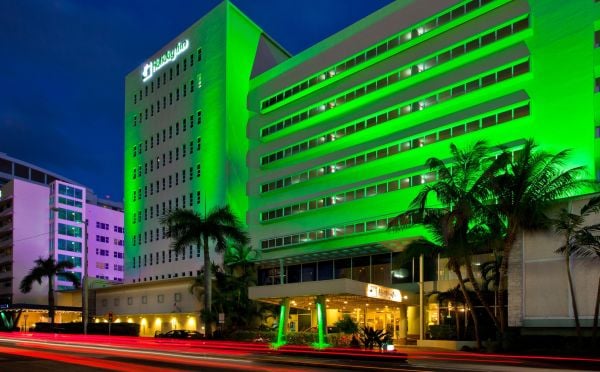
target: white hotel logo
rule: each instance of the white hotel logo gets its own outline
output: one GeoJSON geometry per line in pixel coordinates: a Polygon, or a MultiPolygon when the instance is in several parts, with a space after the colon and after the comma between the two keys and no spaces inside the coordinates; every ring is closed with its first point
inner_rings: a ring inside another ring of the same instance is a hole
{"type": "Polygon", "coordinates": [[[367,297],[387,300],[397,302],[402,302],[402,298],[400,290],[380,286],[373,284],[367,284],[367,297]]]}
{"type": "Polygon", "coordinates": [[[179,42],[173,49],[166,51],[163,55],[156,59],[145,64],[142,71],[143,82],[145,82],[152,77],[154,73],[160,69],[165,65],[175,60],[178,56],[180,54],[187,50],[189,46],[189,40],[185,40],[179,42]]]}

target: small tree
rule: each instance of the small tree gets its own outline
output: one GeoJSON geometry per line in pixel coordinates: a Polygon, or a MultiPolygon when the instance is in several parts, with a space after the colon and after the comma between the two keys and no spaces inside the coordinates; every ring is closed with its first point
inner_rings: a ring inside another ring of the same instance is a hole
{"type": "Polygon", "coordinates": [[[69,261],[64,261],[56,262],[51,255],[47,259],[39,258],[35,261],[35,265],[30,271],[28,275],[23,278],[20,284],[20,289],[22,293],[28,293],[31,291],[33,282],[37,281],[40,285],[45,277],[48,279],[48,312],[50,319],[52,328],[54,328],[55,318],[54,280],[57,276],[71,282],[77,288],[79,288],[80,284],[79,278],[74,273],[64,270],[73,269],[74,267],[73,263],[69,261]]]}
{"type": "Polygon", "coordinates": [[[334,325],[336,327],[342,332],[346,334],[354,334],[358,332],[358,325],[348,314],[344,315],[342,319],[337,321],[334,325]]]}

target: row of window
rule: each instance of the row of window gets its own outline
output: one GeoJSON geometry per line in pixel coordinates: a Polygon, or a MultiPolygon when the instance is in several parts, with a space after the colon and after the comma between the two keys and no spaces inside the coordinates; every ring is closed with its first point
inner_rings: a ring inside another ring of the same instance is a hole
{"type": "MultiPolygon", "coordinates": [[[[162,274],[160,280],[175,278],[179,278],[179,273],[175,273],[171,274],[162,274]]],[[[144,282],[153,280],[153,279],[153,276],[145,277],[143,279],[144,282]]],[[[194,275],[192,271],[189,271],[188,276],[191,277],[194,275]]],[[[186,277],[186,272],[181,272],[181,277],[186,277]]],[[[154,279],[155,280],[159,280],[159,276],[155,274],[154,279]]],[[[200,275],[200,270],[197,270],[196,273],[197,276],[200,275]]],[[[142,278],[138,278],[137,282],[142,282],[142,278]]],[[[142,303],[146,303],[144,302],[143,302],[145,296],[142,296],[142,303]]],[[[133,283],[137,283],[136,282],[136,279],[133,279],[133,283]]]]}
{"type": "Polygon", "coordinates": [[[97,221],[96,224],[96,228],[105,230],[109,230],[110,225],[107,223],[105,223],[97,221]]]}
{"type": "MultiPolygon", "coordinates": [[[[98,274],[94,276],[96,277],[95,278],[101,279],[110,280],[110,277],[103,275],[98,274]]],[[[119,282],[123,282],[123,278],[117,277],[113,277],[113,280],[119,282]]]]}
{"type": "Polygon", "coordinates": [[[359,222],[342,226],[326,228],[278,237],[261,240],[261,247],[263,250],[307,243],[319,240],[328,239],[369,232],[385,230],[389,223],[396,217],[395,215],[372,220],[359,222]]]}
{"type": "Polygon", "coordinates": [[[96,241],[98,242],[105,243],[109,243],[110,239],[108,236],[96,235],[96,241]]]}
{"type": "MultiPolygon", "coordinates": [[[[156,144],[157,148],[161,142],[161,132],[159,131],[154,135],[150,136],[149,141],[147,138],[145,141],[133,146],[133,157],[136,157],[136,155],[141,155],[143,150],[144,152],[148,151],[148,143],[150,143],[150,149],[152,149],[156,144]]],[[[194,122],[198,127],[202,122],[202,111],[198,110],[194,119],[194,115],[189,115],[189,122],[184,118],[181,122],[181,131],[184,132],[186,131],[188,123],[190,129],[194,127],[194,122]]],[[[173,139],[173,132],[177,137],[180,133],[180,127],[179,122],[176,122],[175,125],[170,125],[167,130],[166,126],[162,131],[162,143],[165,143],[167,139],[173,139]]]]}
{"type": "MultiPolygon", "coordinates": [[[[109,231],[108,230],[110,229],[110,225],[107,223],[105,223],[97,221],[96,224],[96,228],[109,231]]],[[[124,228],[121,226],[114,225],[113,227],[113,231],[117,233],[124,233],[124,228]]]]}
{"type": "MultiPolygon", "coordinates": [[[[169,190],[170,188],[178,186],[180,181],[179,172],[174,173],[174,177],[171,175],[162,178],[162,191],[166,191],[168,185],[169,190]]],[[[147,198],[149,194],[151,197],[154,193],[158,194],[161,190],[159,179],[154,182],[151,182],[147,185],[144,186],[144,191],[143,198],[147,198]]],[[[197,163],[195,172],[193,167],[190,167],[187,173],[185,169],[181,171],[181,182],[182,184],[186,182],[186,175],[189,175],[189,179],[192,180],[195,174],[197,178],[201,176],[201,165],[197,163]]],[[[142,190],[143,189],[139,188],[133,191],[133,201],[142,200],[142,190]]]]}
{"type": "Polygon", "coordinates": [[[201,250],[200,246],[194,246],[196,247],[190,245],[187,250],[178,254],[171,250],[152,253],[141,255],[133,258],[132,263],[133,268],[139,267],[143,267],[161,264],[174,261],[182,260],[182,261],[186,259],[186,252],[188,259],[198,258],[201,257],[201,250]]]}
{"type": "Polygon", "coordinates": [[[61,204],[78,208],[83,208],[83,203],[80,201],[75,200],[68,198],[63,197],[59,197],[58,200],[59,204],[61,204]]]}
{"type": "MultiPolygon", "coordinates": [[[[328,196],[263,212],[260,216],[263,222],[305,212],[310,210],[317,209],[379,194],[390,192],[420,184],[434,180],[426,175],[415,181],[415,177],[421,176],[405,177],[374,185],[368,185],[362,188],[335,195],[328,196]]],[[[399,146],[399,151],[403,152],[418,148],[489,127],[493,125],[509,122],[529,115],[530,111],[529,103],[472,120],[469,120],[458,125],[440,131],[417,137],[405,142],[394,145],[391,147],[399,146]]]]}
{"type": "MultiPolygon", "coordinates": [[[[171,199],[169,199],[167,204],[164,200],[162,203],[162,212],[161,214],[158,202],[155,206],[151,206],[148,208],[144,208],[143,215],[144,221],[147,221],[148,219],[159,218],[165,215],[173,210],[173,204],[171,199]]],[[[188,199],[185,194],[181,195],[181,208],[186,208],[186,201],[190,202],[189,203],[189,207],[192,208],[194,204],[194,193],[190,191],[188,199]]],[[[133,218],[133,223],[140,222],[142,221],[142,211],[140,210],[132,214],[133,218]]],[[[196,190],[196,204],[200,204],[201,200],[201,192],[196,190]]],[[[179,202],[180,198],[175,197],[175,209],[179,209],[180,204],[179,202]]],[[[134,243],[135,246],[135,240],[134,243]]]]}
{"type": "MultiPolygon", "coordinates": [[[[371,232],[385,229],[391,225],[409,226],[418,222],[413,217],[413,215],[404,214],[399,217],[396,215],[373,220],[359,222],[337,227],[330,227],[279,237],[272,238],[261,240],[261,249],[267,249],[278,248],[286,246],[308,243],[313,241],[336,238],[359,233],[371,232]]],[[[421,176],[416,176],[411,179],[411,183],[416,186],[419,182],[423,183],[428,182],[421,176]]],[[[522,155],[522,149],[518,149],[511,152],[512,159],[516,159],[522,155]]],[[[429,173],[425,177],[437,178],[437,174],[429,173]]]]}
{"type": "Polygon", "coordinates": [[[263,137],[276,132],[333,109],[341,105],[405,80],[437,66],[446,63],[467,53],[488,45],[496,41],[509,36],[528,27],[528,17],[513,24],[509,24],[501,28],[470,40],[443,50],[436,55],[431,55],[413,63],[412,65],[405,66],[379,79],[365,83],[353,89],[335,97],[330,98],[299,113],[294,114],[276,123],[267,126],[262,129],[261,134],[263,137]]]}
{"type": "MultiPolygon", "coordinates": [[[[161,101],[157,99],[156,105],[153,103],[148,107],[139,112],[138,114],[133,116],[133,122],[132,124],[134,127],[138,125],[143,123],[143,120],[148,120],[149,116],[152,117],[156,114],[158,115],[161,110],[161,101]]],[[[183,83],[181,90],[178,86],[175,91],[175,100],[176,102],[188,96],[188,87],[187,83],[183,83]]],[[[174,97],[173,92],[168,93],[168,104],[169,106],[173,105],[174,97]]],[[[189,83],[189,90],[190,96],[194,91],[194,80],[192,79],[189,83]]],[[[167,106],[167,96],[163,96],[162,103],[162,109],[165,110],[167,106]]],[[[201,74],[198,74],[197,79],[197,84],[198,88],[201,88],[201,74]]]]}
{"type": "Polygon", "coordinates": [[[387,52],[398,48],[406,43],[448,23],[464,15],[472,12],[482,6],[493,0],[472,0],[446,11],[431,19],[426,20],[417,24],[410,29],[401,32],[369,49],[341,62],[335,66],[331,66],[324,70],[293,86],[266,98],[261,103],[261,110],[264,110],[328,79],[352,69],[387,52]]]}
{"type": "Polygon", "coordinates": [[[77,269],[77,267],[81,267],[82,262],[82,258],[80,257],[72,256],[68,255],[58,254],[58,262],[60,262],[64,261],[71,262],[77,269]]]}
{"type": "Polygon", "coordinates": [[[83,190],[75,187],[69,186],[63,184],[59,184],[58,187],[58,194],[81,200],[83,199],[83,190]]]}
{"type": "MultiPolygon", "coordinates": [[[[150,94],[154,93],[155,87],[154,81],[151,81],[149,85],[148,83],[144,88],[139,90],[139,96],[138,93],[134,93],[133,99],[133,103],[136,104],[142,101],[144,96],[147,97],[150,92],[150,94]]],[[[172,66],[169,70],[169,78],[167,81],[167,71],[164,71],[162,77],[162,82],[165,86],[169,80],[170,82],[173,78],[173,70],[172,66]]],[[[199,63],[202,59],[202,49],[198,48],[196,54],[196,58],[199,63]]],[[[194,65],[194,61],[195,57],[193,52],[189,56],[189,64],[190,68],[194,65]]],[[[188,62],[187,55],[182,62],[183,71],[187,71],[188,62]]],[[[175,66],[175,72],[176,76],[180,76],[180,63],[178,62],[175,66]]],[[[156,87],[157,92],[161,86],[161,75],[158,75],[156,87]]]]}
{"type": "MultiPolygon", "coordinates": [[[[109,257],[110,255],[110,251],[107,249],[96,248],[96,255],[109,257]]],[[[123,257],[123,252],[121,251],[113,251],[113,258],[117,258],[122,259],[123,257]]]]}
{"type": "MultiPolygon", "coordinates": [[[[109,270],[110,266],[109,267],[109,263],[103,262],[96,262],[96,268],[98,269],[105,270],[109,270]]],[[[123,265],[121,264],[113,264],[113,270],[116,271],[122,272],[124,269],[123,265]]]]}
{"type": "MultiPolygon", "coordinates": [[[[408,68],[400,69],[375,82],[365,84],[359,89],[335,98],[329,104],[325,104],[323,110],[316,109],[315,113],[320,113],[366,94],[427,70],[472,51],[525,29],[529,28],[529,17],[515,22],[479,37],[474,38],[457,46],[451,47],[436,55],[425,58],[408,68]]],[[[340,138],[346,134],[347,128],[353,133],[368,126],[385,122],[390,119],[385,115],[371,117],[329,133],[320,135],[278,151],[266,155],[261,158],[261,165],[265,165],[335,140],[340,138]]],[[[300,116],[296,115],[281,122],[281,129],[299,122],[300,116]]],[[[309,111],[307,118],[311,117],[312,107],[309,111]]]]}
{"type": "Polygon", "coordinates": [[[370,185],[338,194],[295,204],[261,213],[261,221],[265,222],[271,220],[298,214],[308,211],[322,208],[378,195],[428,183],[436,180],[436,174],[431,172],[406,177],[406,176],[382,183],[370,185]]]}
{"type": "MultiPolygon", "coordinates": [[[[156,170],[160,169],[162,163],[163,167],[167,165],[167,160],[169,165],[170,164],[180,159],[180,154],[181,154],[181,158],[185,158],[187,154],[189,148],[189,153],[191,156],[194,152],[194,147],[197,151],[201,149],[201,139],[199,136],[196,141],[190,141],[189,146],[186,144],[181,145],[181,152],[179,147],[175,147],[175,151],[169,150],[167,158],[167,153],[162,153],[162,162],[160,156],[155,159],[152,159],[148,162],[144,162],[143,167],[141,163],[133,167],[132,180],[142,176],[142,167],[143,169],[143,174],[152,173],[156,168],[156,170]]],[[[197,167],[199,170],[199,163],[197,167]]]]}
{"type": "Polygon", "coordinates": [[[73,252],[79,253],[82,252],[82,243],[80,242],[72,241],[58,238],[58,250],[73,252]]]}
{"type": "MultiPolygon", "coordinates": [[[[59,208],[58,213],[58,218],[62,220],[74,222],[82,222],[82,213],[80,212],[73,211],[62,208],[59,208]]],[[[52,210],[51,213],[55,213],[52,210]]]]}
{"type": "MultiPolygon", "coordinates": [[[[431,106],[496,83],[525,73],[529,71],[529,60],[502,69],[473,80],[453,86],[452,88],[441,91],[430,96],[405,105],[398,106],[385,114],[389,120],[390,116],[394,118],[407,115],[411,113],[421,111],[431,106]]],[[[333,163],[325,165],[297,174],[283,178],[267,183],[261,185],[260,191],[263,193],[287,187],[319,177],[357,165],[363,164],[384,157],[394,155],[400,152],[399,145],[395,145],[388,148],[384,148],[369,152],[333,163]]],[[[372,125],[376,125],[374,121],[372,125]]]]}
{"type": "Polygon", "coordinates": [[[58,225],[58,232],[60,235],[64,235],[74,237],[82,237],[82,228],[80,227],[68,225],[60,223],[58,225]]]}

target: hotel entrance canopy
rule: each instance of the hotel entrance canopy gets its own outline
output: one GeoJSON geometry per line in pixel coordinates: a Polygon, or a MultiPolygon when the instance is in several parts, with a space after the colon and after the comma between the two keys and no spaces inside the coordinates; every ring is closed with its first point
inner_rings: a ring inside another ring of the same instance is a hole
{"type": "Polygon", "coordinates": [[[368,304],[372,308],[399,305],[404,299],[400,290],[344,278],[340,279],[273,285],[249,287],[249,299],[276,304],[281,304],[282,300],[286,298],[290,300],[290,306],[296,308],[309,308],[314,305],[316,296],[325,296],[327,300],[327,305],[332,308],[344,309],[361,308],[368,304]]]}

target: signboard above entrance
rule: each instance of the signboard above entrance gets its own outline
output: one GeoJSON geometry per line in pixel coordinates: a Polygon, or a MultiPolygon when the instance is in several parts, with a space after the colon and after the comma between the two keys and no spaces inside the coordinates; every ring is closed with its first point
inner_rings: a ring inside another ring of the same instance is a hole
{"type": "Polygon", "coordinates": [[[402,298],[400,290],[381,286],[373,284],[367,284],[367,291],[366,295],[368,297],[386,300],[397,302],[402,302],[402,298]]]}

